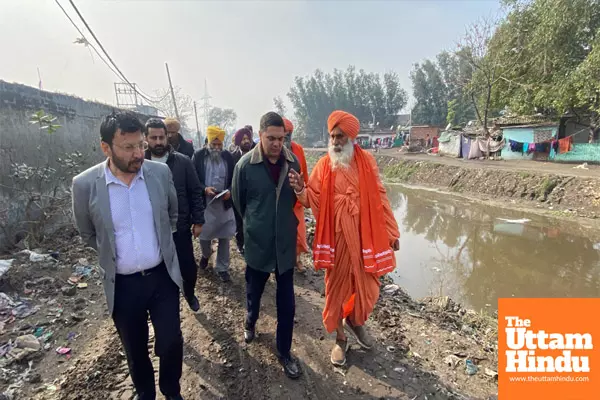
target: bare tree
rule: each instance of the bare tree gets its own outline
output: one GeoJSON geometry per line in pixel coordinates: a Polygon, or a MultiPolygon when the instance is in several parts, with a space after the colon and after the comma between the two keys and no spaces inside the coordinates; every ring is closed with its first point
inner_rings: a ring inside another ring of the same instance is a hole
{"type": "MultiPolygon", "coordinates": [[[[193,103],[193,99],[188,95],[184,93],[180,87],[174,87],[174,92],[177,103],[177,108],[182,126],[186,128],[190,126],[194,126],[193,121],[194,112],[193,103]]],[[[152,105],[158,109],[160,113],[167,117],[174,117],[176,116],[174,104],[169,89],[162,89],[155,91],[160,100],[152,105]]]]}
{"type": "Polygon", "coordinates": [[[467,27],[466,32],[460,43],[455,54],[466,62],[470,67],[472,73],[468,81],[459,82],[465,92],[470,98],[479,121],[488,136],[490,134],[488,123],[490,117],[492,100],[496,86],[499,82],[508,80],[507,76],[516,68],[520,61],[520,56],[514,52],[508,54],[504,51],[498,50],[508,48],[503,41],[510,39],[501,32],[496,32],[498,24],[493,20],[483,18],[467,27]]]}

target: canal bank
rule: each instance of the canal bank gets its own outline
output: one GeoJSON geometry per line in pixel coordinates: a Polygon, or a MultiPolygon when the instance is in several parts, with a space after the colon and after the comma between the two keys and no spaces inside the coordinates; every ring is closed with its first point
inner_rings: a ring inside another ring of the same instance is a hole
{"type": "MultiPolygon", "coordinates": [[[[422,155],[404,155],[390,149],[375,155],[380,171],[386,182],[407,184],[429,188],[463,196],[492,204],[515,209],[534,211],[538,213],[567,218],[581,217],[592,220],[600,219],[600,169],[596,166],[542,163],[531,161],[516,162],[502,161],[463,161],[451,158],[422,155]]],[[[307,161],[310,168],[324,154],[325,150],[307,149],[307,161]]],[[[597,225],[596,221],[589,222],[597,225]]]]}

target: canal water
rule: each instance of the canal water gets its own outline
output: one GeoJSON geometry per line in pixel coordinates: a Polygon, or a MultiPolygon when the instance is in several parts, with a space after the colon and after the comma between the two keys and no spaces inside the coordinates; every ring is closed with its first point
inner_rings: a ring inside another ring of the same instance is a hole
{"type": "Polygon", "coordinates": [[[591,238],[600,236],[569,222],[506,208],[493,207],[447,194],[395,185],[390,185],[387,192],[401,231],[401,249],[397,254],[397,267],[392,276],[412,297],[447,295],[466,306],[479,310],[493,310],[497,308],[497,299],[504,297],[600,297],[600,242],[591,238]]]}

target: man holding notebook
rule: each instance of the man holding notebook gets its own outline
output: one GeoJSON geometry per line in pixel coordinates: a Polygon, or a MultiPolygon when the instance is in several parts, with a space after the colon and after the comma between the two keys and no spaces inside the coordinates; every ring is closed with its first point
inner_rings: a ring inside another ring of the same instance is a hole
{"type": "Polygon", "coordinates": [[[200,237],[200,244],[202,256],[199,265],[201,269],[206,269],[209,263],[209,259],[212,254],[212,247],[211,243],[213,239],[218,239],[217,257],[214,263],[214,269],[223,282],[230,282],[229,272],[230,252],[229,241],[236,233],[236,222],[230,193],[234,166],[233,158],[228,151],[224,151],[223,146],[225,131],[215,126],[208,126],[206,135],[208,143],[206,147],[194,153],[193,162],[199,179],[205,195],[206,207],[204,216],[205,222],[200,237]]]}

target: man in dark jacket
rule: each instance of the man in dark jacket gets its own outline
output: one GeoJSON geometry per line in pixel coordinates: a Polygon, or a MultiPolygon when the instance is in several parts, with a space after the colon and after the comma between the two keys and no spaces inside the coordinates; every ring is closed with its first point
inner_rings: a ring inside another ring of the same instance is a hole
{"type": "Polygon", "coordinates": [[[145,158],[164,163],[170,168],[177,194],[178,206],[178,213],[177,230],[173,235],[183,280],[184,295],[191,309],[195,312],[199,310],[199,302],[194,292],[197,276],[197,267],[194,256],[192,236],[196,237],[200,235],[204,221],[204,211],[205,207],[203,193],[191,160],[186,156],[175,151],[167,142],[167,127],[159,118],[150,118],[145,125],[145,132],[148,149],[145,153],[145,158]]]}
{"type": "Polygon", "coordinates": [[[200,235],[200,244],[202,255],[200,262],[200,269],[206,269],[212,251],[211,240],[218,239],[218,248],[215,266],[215,270],[223,282],[229,282],[230,240],[235,234],[236,226],[231,195],[231,185],[234,166],[233,160],[230,152],[222,149],[225,133],[222,129],[210,125],[207,129],[208,146],[194,153],[193,161],[207,205],[204,213],[205,217],[205,224],[200,235]]]}
{"type": "Polygon", "coordinates": [[[294,213],[294,206],[298,198],[289,183],[288,172],[292,169],[300,171],[298,160],[283,144],[285,134],[283,118],[271,111],[261,118],[259,144],[247,154],[243,156],[235,168],[233,182],[233,197],[235,206],[243,219],[245,244],[247,307],[244,336],[247,343],[252,342],[255,336],[255,325],[259,316],[260,302],[265,285],[271,273],[275,274],[277,285],[277,330],[276,339],[280,360],[287,376],[294,379],[299,377],[301,373],[298,362],[291,355],[295,305],[293,274],[296,261],[296,236],[298,221],[294,213]]]}
{"type": "Polygon", "coordinates": [[[189,157],[191,159],[194,153],[194,148],[192,143],[188,142],[181,136],[180,132],[181,126],[180,122],[176,119],[172,118],[166,118],[164,122],[166,126],[167,130],[168,141],[172,148],[174,150],[189,157]]]}
{"type": "MultiPolygon", "coordinates": [[[[242,156],[249,152],[254,147],[252,127],[248,125],[240,129],[234,134],[233,140],[236,148],[232,153],[234,164],[238,163],[242,156]]],[[[238,251],[243,255],[244,251],[243,221],[243,220],[237,211],[235,212],[236,224],[236,242],[238,247],[238,251]]]]}

